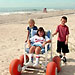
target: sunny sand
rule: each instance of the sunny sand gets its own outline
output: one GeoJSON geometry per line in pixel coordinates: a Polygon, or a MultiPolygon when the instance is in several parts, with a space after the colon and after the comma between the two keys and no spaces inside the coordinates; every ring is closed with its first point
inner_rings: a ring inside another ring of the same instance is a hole
{"type": "MultiPolygon", "coordinates": [[[[71,53],[67,54],[67,60],[68,60],[66,65],[62,63],[62,69],[60,73],[57,74],[60,75],[75,75],[75,33],[74,35],[75,31],[75,10],[64,10],[60,11],[53,11],[46,13],[38,12],[37,11],[35,15],[35,12],[31,13],[18,14],[4,15],[0,15],[0,75],[10,75],[9,72],[9,65],[11,61],[15,58],[19,58],[19,56],[23,54],[24,50],[24,42],[26,38],[27,31],[26,29],[28,25],[28,19],[32,18],[35,19],[36,24],[38,27],[43,26],[45,30],[52,30],[52,32],[54,32],[58,24],[60,24],[61,15],[62,16],[64,15],[68,17],[68,21],[67,24],[69,27],[70,32],[69,41],[69,46],[70,52],[71,53]]],[[[52,38],[53,42],[52,50],[53,50],[54,55],[59,55],[56,52],[56,42],[57,36],[56,36],[52,38]]],[[[34,74],[39,75],[37,74],[41,75],[45,75],[45,74],[43,71],[42,73],[38,72],[27,72],[29,73],[25,72],[27,73],[22,73],[22,75],[36,75],[34,74]]]]}

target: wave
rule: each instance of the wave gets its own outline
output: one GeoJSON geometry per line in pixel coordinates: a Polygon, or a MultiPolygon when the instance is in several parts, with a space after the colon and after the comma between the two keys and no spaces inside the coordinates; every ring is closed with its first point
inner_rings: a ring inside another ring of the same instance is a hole
{"type": "Polygon", "coordinates": [[[0,15],[6,15],[17,14],[21,14],[28,13],[32,13],[30,12],[2,12],[4,13],[0,13],[0,15]]]}
{"type": "Polygon", "coordinates": [[[59,11],[59,9],[47,9],[47,11],[59,11]]]}
{"type": "Polygon", "coordinates": [[[0,8],[0,15],[4,15],[17,14],[21,14],[26,13],[30,13],[38,11],[41,11],[41,9],[37,9],[29,8],[0,8]]]}

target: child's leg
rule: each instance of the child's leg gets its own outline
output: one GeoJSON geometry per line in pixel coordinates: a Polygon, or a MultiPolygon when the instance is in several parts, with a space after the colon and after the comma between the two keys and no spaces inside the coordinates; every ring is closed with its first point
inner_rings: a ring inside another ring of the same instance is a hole
{"type": "Polygon", "coordinates": [[[32,53],[34,53],[36,47],[34,46],[32,46],[29,51],[30,55],[32,53]]]}
{"type": "Polygon", "coordinates": [[[40,53],[41,49],[40,47],[36,47],[35,52],[36,56],[37,55],[40,53]]]}
{"type": "Polygon", "coordinates": [[[61,56],[61,52],[57,52],[60,54],[61,56]]]}
{"type": "Polygon", "coordinates": [[[36,47],[34,46],[32,46],[29,51],[29,62],[32,62],[33,64],[33,54],[35,50],[36,47]]]}
{"type": "Polygon", "coordinates": [[[67,46],[64,42],[62,49],[63,55],[63,61],[66,62],[67,62],[66,56],[66,52],[67,54],[69,52],[68,45],[67,46]]]}
{"type": "Polygon", "coordinates": [[[65,42],[62,49],[62,51],[65,58],[67,52],[68,54],[69,52],[68,45],[65,45],[65,42]]]}
{"type": "Polygon", "coordinates": [[[33,54],[35,50],[35,46],[32,46],[29,51],[29,62],[25,65],[32,66],[33,64],[33,54]]]}
{"type": "Polygon", "coordinates": [[[66,56],[66,53],[63,53],[64,57],[66,56]]]}
{"type": "Polygon", "coordinates": [[[33,64],[33,54],[29,54],[29,62],[32,62],[33,64]]]}
{"type": "Polygon", "coordinates": [[[62,42],[58,41],[57,42],[57,53],[59,53],[59,57],[62,58],[61,51],[62,46],[62,42]]]}
{"type": "Polygon", "coordinates": [[[40,47],[36,47],[35,51],[36,55],[36,63],[32,66],[34,66],[37,67],[35,66],[39,67],[39,61],[40,57],[39,52],[40,54],[41,48],[40,47]]]}
{"type": "Polygon", "coordinates": [[[29,61],[30,62],[26,63],[26,65],[31,66],[33,66],[33,54],[31,54],[33,53],[29,54],[29,61]]]}
{"type": "Polygon", "coordinates": [[[64,63],[68,61],[67,60],[65,56],[66,56],[66,53],[63,53],[64,57],[63,55],[63,61],[64,63]]]}

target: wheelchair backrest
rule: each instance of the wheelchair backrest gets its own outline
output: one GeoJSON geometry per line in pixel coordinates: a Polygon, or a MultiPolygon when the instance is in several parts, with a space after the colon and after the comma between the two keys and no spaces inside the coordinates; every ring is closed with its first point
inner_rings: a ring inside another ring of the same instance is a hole
{"type": "MultiPolygon", "coordinates": [[[[51,31],[47,31],[46,34],[47,37],[51,39],[51,31]]],[[[47,51],[49,51],[51,47],[49,43],[47,46],[47,51]]],[[[45,49],[44,47],[41,51],[42,54],[45,53],[45,49]]]]}
{"type": "Polygon", "coordinates": [[[47,31],[46,34],[47,37],[51,39],[51,31],[47,31]]]}
{"type": "Polygon", "coordinates": [[[30,38],[34,36],[36,33],[37,35],[37,30],[35,30],[31,29],[30,38]]]}

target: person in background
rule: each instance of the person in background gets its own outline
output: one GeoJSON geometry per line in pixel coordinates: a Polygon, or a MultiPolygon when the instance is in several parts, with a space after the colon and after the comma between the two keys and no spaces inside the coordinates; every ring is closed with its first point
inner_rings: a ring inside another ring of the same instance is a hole
{"type": "Polygon", "coordinates": [[[47,8],[44,8],[43,11],[45,13],[47,13],[47,8]]]}

